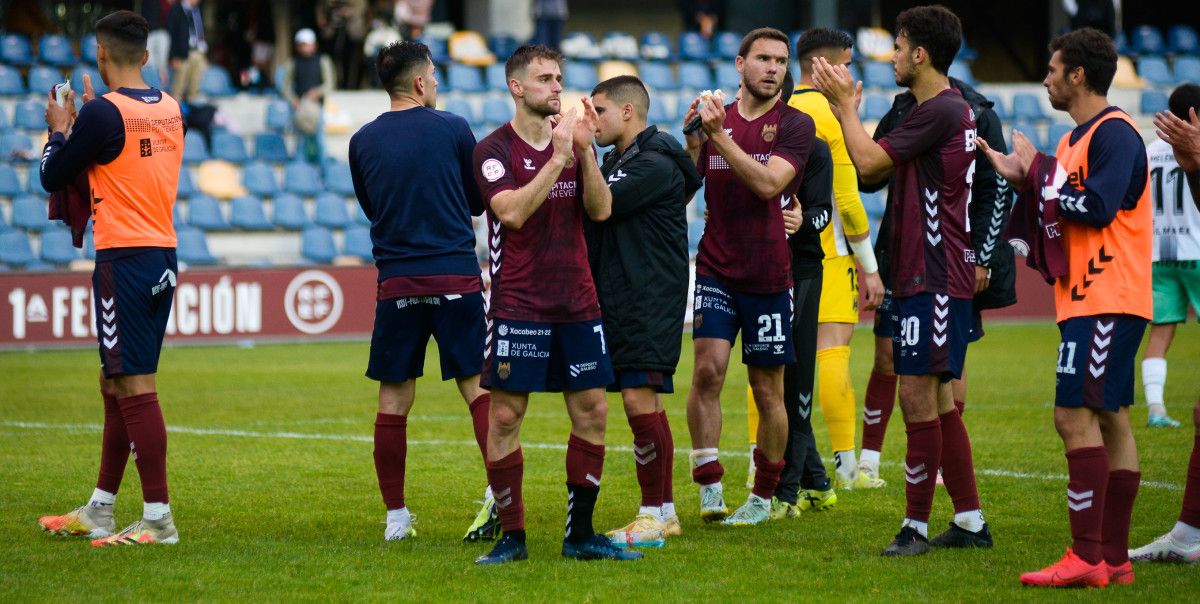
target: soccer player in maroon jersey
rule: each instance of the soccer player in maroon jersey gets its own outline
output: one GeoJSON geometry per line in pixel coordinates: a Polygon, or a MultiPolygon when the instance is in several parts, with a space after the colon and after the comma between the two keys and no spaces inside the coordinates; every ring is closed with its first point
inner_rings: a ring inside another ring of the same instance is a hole
{"type": "Polygon", "coordinates": [[[476,564],[498,564],[527,558],[522,495],[523,458],[518,435],[530,392],[563,392],[572,427],[566,453],[568,512],[562,556],[580,559],[637,559],[641,553],[622,551],[592,529],[592,515],[602,476],[607,407],[604,391],[613,378],[583,232],[583,212],[594,221],[605,221],[611,213],[611,195],[591,147],[596,126],[595,110],[585,96],[582,119],[574,109],[560,116],[562,83],[561,54],[542,46],[524,45],[505,64],[509,89],[516,106],[515,118],[477,144],[473,156],[477,181],[487,207],[491,287],[481,385],[492,390],[488,439],[488,471],[504,535],[489,553],[476,559],[476,564]]]}
{"type": "Polygon", "coordinates": [[[748,33],[741,42],[736,64],[742,76],[742,98],[723,106],[721,96],[708,96],[695,100],[684,118],[685,125],[699,116],[703,127],[687,136],[687,149],[707,183],[705,195],[709,216],[699,248],[694,305],[695,370],[687,407],[693,450],[691,454],[693,480],[700,485],[701,517],[707,521],[723,520],[730,525],[756,524],[769,518],[772,497],[780,478],[787,438],[787,419],[783,398],[783,366],[795,360],[792,339],[791,265],[782,212],[800,186],[815,134],[813,119],[782,102],[779,97],[790,57],[789,37],[774,28],[759,28],[748,33]],[[754,485],[746,504],[730,516],[724,501],[717,447],[721,428],[720,396],[734,342],[740,330],[743,343],[742,357],[760,416],[754,485]]]}
{"type": "MultiPolygon", "coordinates": [[[[946,73],[961,44],[961,25],[956,15],[941,6],[911,8],[898,15],[896,45],[893,57],[897,85],[908,87],[918,103],[902,124],[875,143],[856,114],[862,90],[843,65],[832,65],[822,57],[814,58],[814,84],[826,95],[839,119],[850,156],[863,182],[878,182],[894,174],[894,182],[889,191],[888,211],[895,228],[890,244],[890,282],[894,297],[891,313],[895,369],[900,378],[900,400],[909,440],[905,463],[907,511],[901,530],[883,556],[921,555],[929,550],[928,525],[944,435],[957,450],[969,450],[966,430],[954,408],[950,380],[960,376],[973,321],[971,304],[975,286],[974,253],[966,230],[975,157],[976,126],[973,111],[960,92],[950,86],[946,73]],[[943,430],[943,421],[954,422],[943,430]]],[[[979,509],[956,515],[948,536],[959,542],[990,545],[991,535],[979,509]]]]}

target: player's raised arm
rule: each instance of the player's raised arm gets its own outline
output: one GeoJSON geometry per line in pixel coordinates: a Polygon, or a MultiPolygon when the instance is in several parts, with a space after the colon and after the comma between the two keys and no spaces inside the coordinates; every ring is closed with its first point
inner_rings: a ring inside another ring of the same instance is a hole
{"type": "Polygon", "coordinates": [[[612,194],[600,169],[592,144],[598,120],[598,116],[590,98],[585,96],[582,100],[583,104],[583,112],[575,128],[574,135],[575,155],[579,161],[579,175],[583,190],[583,203],[588,216],[594,221],[601,222],[607,220],[612,215],[612,194]]]}
{"type": "Polygon", "coordinates": [[[565,115],[553,128],[551,141],[554,151],[550,160],[539,171],[536,177],[530,182],[522,187],[497,193],[491,199],[491,208],[496,216],[506,228],[520,229],[528,218],[538,210],[548,197],[561,172],[573,159],[573,134],[578,118],[574,109],[565,115]]]}
{"type": "Polygon", "coordinates": [[[847,150],[861,180],[865,183],[876,183],[886,180],[894,170],[894,162],[880,144],[873,140],[863,126],[857,112],[857,106],[861,96],[861,82],[856,83],[845,66],[831,64],[823,57],[813,57],[813,80],[815,85],[829,101],[840,122],[847,150]]]}

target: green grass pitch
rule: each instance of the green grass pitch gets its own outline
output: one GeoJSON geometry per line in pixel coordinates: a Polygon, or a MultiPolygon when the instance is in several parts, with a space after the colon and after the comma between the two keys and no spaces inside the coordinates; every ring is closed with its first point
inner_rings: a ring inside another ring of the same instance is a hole
{"type": "MultiPolygon", "coordinates": [[[[289,601],[293,600],[520,601],[1011,601],[1110,597],[1122,600],[1195,602],[1200,592],[1200,567],[1138,566],[1136,584],[1087,594],[1021,589],[1017,574],[1055,562],[1070,542],[1064,491],[1066,464],[1051,418],[1058,330],[1048,321],[1040,324],[988,324],[988,336],[969,350],[967,423],[972,435],[982,501],[997,542],[991,551],[938,551],[917,559],[883,559],[878,554],[896,532],[903,512],[903,426],[898,412],[893,416],[884,453],[884,490],[839,493],[840,504],[832,511],[740,529],[702,525],[687,463],[685,403],[692,365],[689,336],[668,408],[677,446],[673,480],[684,533],[637,563],[573,562],[558,556],[565,510],[563,451],[569,428],[561,396],[535,395],[523,431],[530,561],[493,568],[475,568],[471,561],[489,546],[460,542],[486,484],[465,406],[451,383],[439,383],[436,355],[431,353],[409,424],[407,501],[417,520],[418,538],[390,544],[382,541],[384,509],[376,486],[371,451],[376,386],[364,377],[367,342],[167,348],[162,356],[159,390],[168,426],[171,503],[182,538],[178,546],[95,550],[84,541],[51,536],[36,528],[39,515],[65,512],[85,502],[95,482],[102,416],[94,350],[0,353],[0,534],[5,540],[0,568],[0,597],[7,601],[289,601]]],[[[1133,415],[1144,480],[1135,509],[1130,541],[1139,546],[1170,528],[1177,518],[1192,436],[1190,409],[1200,391],[1200,327],[1181,326],[1169,357],[1168,407],[1183,429],[1147,430],[1139,378],[1133,415]]],[[[631,519],[639,504],[629,430],[617,398],[610,397],[609,447],[596,529],[611,529],[631,519]]],[[[725,390],[723,452],[727,500],[737,506],[746,496],[745,373],[735,359],[725,390]]],[[[130,523],[140,515],[140,491],[134,464],[130,462],[117,506],[118,525],[130,523]]],[[[852,371],[860,407],[871,359],[870,333],[860,328],[853,341],[852,371]]],[[[939,489],[930,529],[940,531],[953,515],[945,490],[939,489]]],[[[828,437],[818,410],[814,421],[820,449],[828,456],[828,437]]]]}

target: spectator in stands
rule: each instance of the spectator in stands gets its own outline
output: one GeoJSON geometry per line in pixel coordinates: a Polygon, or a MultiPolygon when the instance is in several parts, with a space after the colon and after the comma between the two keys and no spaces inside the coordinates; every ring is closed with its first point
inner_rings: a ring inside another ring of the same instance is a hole
{"type": "Polygon", "coordinates": [[[331,57],[336,68],[336,83],[338,87],[346,89],[358,88],[360,84],[361,51],[365,34],[367,9],[365,0],[320,0],[317,5],[317,23],[322,39],[323,51],[331,57]]]}
{"type": "Polygon", "coordinates": [[[535,32],[531,43],[544,45],[555,50],[560,50],[564,24],[568,17],[567,0],[532,0],[531,5],[533,18],[535,22],[535,32]]]}
{"type": "Polygon", "coordinates": [[[1090,27],[1101,30],[1113,38],[1116,31],[1117,10],[1116,6],[1120,0],[1063,0],[1062,5],[1068,16],[1071,30],[1076,30],[1086,27],[1090,27]]]}
{"type": "Polygon", "coordinates": [[[364,43],[364,62],[371,87],[375,88],[381,85],[376,65],[376,58],[381,50],[387,46],[401,40],[401,34],[393,19],[394,14],[392,10],[378,9],[376,13],[364,43]]]}
{"type": "Polygon", "coordinates": [[[706,39],[712,39],[718,25],[722,4],[721,0],[680,0],[679,6],[684,22],[684,31],[697,31],[706,39]]]}
{"type": "Polygon", "coordinates": [[[173,73],[171,92],[172,96],[182,103],[192,102],[199,94],[201,77],[208,64],[206,56],[207,46],[203,21],[200,9],[201,0],[181,0],[171,7],[167,16],[167,28],[170,38],[169,62],[173,73]]]}
{"type": "Polygon", "coordinates": [[[394,10],[394,16],[396,23],[402,25],[402,31],[406,39],[414,40],[422,35],[425,26],[429,23],[433,6],[435,0],[396,0],[394,10]]]}
{"type": "Polygon", "coordinates": [[[281,80],[278,84],[281,95],[291,103],[296,117],[296,127],[304,136],[300,143],[300,151],[311,160],[320,160],[323,156],[323,126],[321,118],[323,102],[326,96],[333,92],[335,79],[334,65],[329,56],[317,53],[317,41],[315,32],[310,29],[302,29],[295,34],[295,55],[284,67],[281,80]]]}
{"type": "Polygon", "coordinates": [[[169,81],[168,64],[168,56],[170,51],[171,39],[167,29],[167,16],[173,5],[177,4],[178,0],[143,0],[141,9],[141,13],[150,26],[150,30],[147,42],[147,49],[149,53],[149,62],[157,71],[161,82],[165,84],[169,81]]]}

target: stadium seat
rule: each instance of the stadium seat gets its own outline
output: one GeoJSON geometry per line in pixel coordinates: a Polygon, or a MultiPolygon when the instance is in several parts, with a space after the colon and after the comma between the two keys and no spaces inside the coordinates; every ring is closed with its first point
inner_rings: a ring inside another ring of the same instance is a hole
{"type": "Polygon", "coordinates": [[[230,210],[230,223],[233,228],[256,231],[263,230],[271,230],[273,227],[266,217],[262,202],[259,198],[252,196],[245,196],[232,199],[230,210]]]}
{"type": "Polygon", "coordinates": [[[177,228],[181,226],[187,226],[187,221],[183,211],[183,204],[179,203],[178,198],[172,207],[172,217],[173,223],[177,228]]]}
{"type": "Polygon", "coordinates": [[[510,35],[504,34],[492,34],[488,39],[488,46],[492,53],[494,53],[500,61],[506,60],[520,45],[516,39],[510,35]]]}
{"type": "Polygon", "coordinates": [[[313,219],[314,224],[332,229],[341,229],[350,224],[350,218],[347,211],[345,199],[341,196],[331,193],[324,193],[316,198],[313,219]]]}
{"type": "Polygon", "coordinates": [[[870,121],[877,121],[882,119],[891,108],[891,103],[886,96],[878,94],[867,94],[863,101],[863,119],[870,121]]]}
{"type": "Polygon", "coordinates": [[[580,91],[590,92],[599,81],[596,67],[590,64],[578,62],[570,62],[565,65],[564,82],[564,87],[568,89],[580,91]]]}
{"type": "Polygon", "coordinates": [[[362,226],[347,227],[344,233],[343,254],[356,257],[366,261],[373,261],[373,245],[371,240],[369,228],[362,226]]]}
{"type": "Polygon", "coordinates": [[[30,195],[23,195],[13,200],[11,211],[11,222],[13,227],[30,231],[40,231],[51,226],[48,216],[47,202],[40,198],[30,195]]]}
{"type": "Polygon", "coordinates": [[[885,212],[886,206],[885,200],[880,192],[863,192],[860,196],[865,210],[868,216],[872,218],[881,218],[885,212]]]}
{"type": "Polygon", "coordinates": [[[696,61],[687,61],[679,63],[678,67],[679,71],[679,82],[682,87],[695,90],[710,90],[715,87],[712,70],[707,63],[696,61]]]}
{"type": "Polygon", "coordinates": [[[711,53],[711,43],[697,32],[691,31],[686,31],[681,34],[679,38],[679,55],[682,60],[689,61],[709,61],[711,53]]]}
{"type": "Polygon", "coordinates": [[[496,97],[485,99],[482,114],[482,122],[493,128],[509,121],[513,118],[514,112],[513,104],[510,100],[503,98],[496,97]]]}
{"type": "Polygon", "coordinates": [[[894,67],[889,63],[874,61],[868,61],[863,64],[863,86],[869,88],[896,88],[894,67]]]}
{"type": "Polygon", "coordinates": [[[177,238],[178,242],[177,253],[178,260],[183,263],[197,266],[218,264],[219,260],[210,253],[205,233],[197,228],[189,227],[177,228],[177,238]]]}
{"type": "Polygon", "coordinates": [[[42,186],[38,164],[30,164],[30,167],[27,171],[27,192],[38,197],[44,197],[48,196],[48,192],[42,186]]]}
{"type": "Polygon", "coordinates": [[[303,196],[316,196],[324,190],[318,173],[312,165],[301,161],[296,161],[286,165],[284,177],[284,187],[287,192],[303,196]]]}
{"type": "Polygon", "coordinates": [[[16,66],[26,66],[31,65],[34,61],[30,40],[25,34],[17,33],[8,33],[0,35],[0,62],[16,66]]]}
{"type": "Polygon", "coordinates": [[[496,62],[496,56],[489,51],[485,38],[479,32],[468,30],[463,30],[452,33],[448,41],[448,53],[451,59],[457,63],[479,67],[490,65],[496,62]]]}
{"type": "Polygon", "coordinates": [[[1164,92],[1152,89],[1142,90],[1140,95],[1139,112],[1145,115],[1150,115],[1168,110],[1168,97],[1164,92]]]}
{"type": "Polygon", "coordinates": [[[703,234],[704,226],[704,220],[696,220],[689,221],[688,228],[688,234],[689,254],[694,257],[697,252],[703,234]]]}
{"type": "Polygon", "coordinates": [[[40,238],[40,249],[39,258],[45,262],[56,265],[64,265],[80,258],[80,251],[73,246],[70,230],[64,226],[56,226],[42,231],[40,238]]]}
{"type": "Polygon", "coordinates": [[[186,163],[196,163],[208,160],[210,157],[208,150],[208,146],[202,134],[197,130],[192,129],[185,133],[183,160],[186,163]]]}
{"type": "Polygon", "coordinates": [[[598,61],[606,57],[600,45],[590,33],[579,31],[574,31],[564,35],[560,43],[560,51],[567,60],[568,65],[572,62],[598,61]]]}
{"type": "Polygon", "coordinates": [[[301,244],[301,252],[303,257],[311,261],[324,264],[330,263],[337,256],[337,251],[331,231],[323,226],[309,226],[302,231],[301,244]]]}
{"type": "Polygon", "coordinates": [[[732,102],[733,98],[740,86],[742,76],[733,63],[726,61],[717,64],[715,72],[715,85],[725,92],[727,102],[732,102]]]}
{"type": "Polygon", "coordinates": [[[1053,151],[1056,149],[1059,142],[1063,136],[1073,131],[1075,126],[1073,124],[1058,122],[1053,122],[1048,126],[1047,141],[1047,148],[1053,151]]]}
{"type": "Polygon", "coordinates": [[[80,43],[81,53],[80,61],[88,65],[97,63],[97,42],[95,34],[87,34],[82,39],[80,43]]]}
{"type": "Polygon", "coordinates": [[[279,133],[273,132],[260,132],[254,136],[255,159],[261,161],[279,163],[285,163],[291,158],[285,140],[279,133]]]}
{"type": "MultiPolygon", "coordinates": [[[[40,65],[30,68],[28,76],[28,85],[30,92],[44,96],[47,93],[57,84],[63,82],[64,78],[62,73],[59,69],[40,65]]],[[[82,94],[78,92],[76,94],[77,98],[81,98],[82,94]]]]}
{"type": "Polygon", "coordinates": [[[9,162],[4,162],[0,164],[0,197],[6,197],[13,198],[22,194],[23,192],[19,178],[15,169],[9,162]]]}
{"type": "Polygon", "coordinates": [[[968,43],[967,39],[964,36],[961,41],[960,49],[955,58],[956,61],[970,62],[974,60],[978,57],[978,52],[972,47],[968,43]]]}
{"type": "Polygon", "coordinates": [[[854,54],[862,56],[871,61],[890,62],[895,40],[891,32],[883,28],[877,27],[860,27],[853,33],[854,43],[854,54]]]}
{"type": "Polygon", "coordinates": [[[354,218],[354,223],[363,226],[370,226],[370,219],[367,217],[360,203],[355,203],[354,218]]]}
{"type": "Polygon", "coordinates": [[[479,68],[478,67],[456,63],[450,63],[447,69],[447,88],[456,92],[469,93],[480,93],[486,91],[486,86],[479,68]]]}
{"type": "Polygon", "coordinates": [[[230,225],[221,211],[220,202],[210,196],[201,194],[190,198],[188,202],[188,217],[187,221],[189,225],[206,231],[221,230],[228,230],[230,225]]]}
{"type": "Polygon", "coordinates": [[[0,133],[0,158],[6,161],[15,154],[25,154],[32,153],[32,143],[29,137],[23,133],[17,132],[8,132],[6,133],[0,133]]]}
{"type": "Polygon", "coordinates": [[[190,170],[185,166],[181,166],[180,172],[177,185],[177,198],[187,198],[195,194],[197,190],[193,181],[190,170]]]}
{"type": "Polygon", "coordinates": [[[0,103],[0,133],[5,133],[9,131],[12,126],[9,113],[4,105],[0,103]]]}
{"type": "Polygon", "coordinates": [[[266,110],[266,128],[276,131],[282,132],[290,130],[292,123],[292,111],[290,106],[287,101],[281,100],[273,100],[268,103],[266,110]]]}
{"type": "Polygon", "coordinates": [[[508,92],[507,78],[505,72],[505,64],[498,63],[487,67],[485,71],[487,88],[491,91],[496,92],[508,92]]]}
{"type": "Polygon", "coordinates": [[[163,90],[163,84],[158,70],[151,65],[148,64],[143,67],[141,71],[143,79],[149,87],[161,90],[163,90]]]}
{"type": "Polygon", "coordinates": [[[1150,25],[1142,25],[1136,27],[1132,30],[1130,44],[1132,52],[1136,55],[1163,55],[1167,50],[1165,42],[1160,31],[1157,27],[1150,25]]]}
{"type": "Polygon", "coordinates": [[[201,75],[200,88],[201,93],[207,96],[216,97],[232,96],[236,92],[234,89],[228,73],[224,68],[216,65],[209,65],[201,75]]]}
{"type": "Polygon", "coordinates": [[[336,162],[326,166],[324,173],[326,189],[341,196],[351,197],[355,195],[354,186],[349,164],[340,162],[336,162]]]}
{"type": "Polygon", "coordinates": [[[736,59],[740,47],[742,36],[735,32],[727,31],[723,31],[718,33],[714,36],[713,43],[713,58],[722,61],[732,61],[736,59]]]}
{"type": "Polygon", "coordinates": [[[978,85],[969,66],[965,61],[959,60],[955,60],[951,65],[948,71],[947,75],[973,87],[978,85]]]}
{"type": "Polygon", "coordinates": [[[103,81],[97,69],[90,65],[78,65],[72,72],[70,79],[72,88],[77,93],[77,98],[81,99],[84,90],[83,75],[88,75],[95,94],[99,96],[107,93],[109,90],[103,81]]]}
{"type": "Polygon", "coordinates": [[[1167,40],[1168,49],[1173,53],[1177,55],[1195,55],[1200,54],[1200,36],[1198,36],[1196,29],[1189,25],[1181,24],[1172,26],[1168,31],[1167,40]]]}
{"type": "Polygon", "coordinates": [[[1200,57],[1192,56],[1177,56],[1174,61],[1174,70],[1176,83],[1191,83],[1200,84],[1200,57]]]}
{"type": "Polygon", "coordinates": [[[0,65],[0,96],[17,96],[26,94],[26,88],[24,83],[18,70],[8,65],[0,65]]]}
{"type": "Polygon", "coordinates": [[[272,224],[277,227],[288,230],[300,230],[310,224],[303,202],[300,198],[292,194],[284,194],[273,198],[272,224]]]}
{"type": "Polygon", "coordinates": [[[1048,119],[1043,109],[1039,96],[1032,93],[1015,93],[1012,99],[1012,118],[1016,120],[1039,121],[1048,119]]]}
{"type": "Polygon", "coordinates": [[[32,250],[28,236],[24,231],[14,231],[0,233],[0,263],[14,267],[24,267],[38,260],[32,250]]]}
{"type": "Polygon", "coordinates": [[[433,63],[440,65],[450,62],[450,57],[448,51],[447,40],[442,38],[435,38],[428,36],[421,36],[416,40],[427,46],[430,52],[430,57],[433,63]]]}
{"type": "Polygon", "coordinates": [[[646,121],[650,124],[669,124],[674,121],[674,117],[668,110],[665,103],[660,95],[652,95],[649,99],[649,108],[646,121]]]}
{"type": "Polygon", "coordinates": [[[652,92],[671,91],[679,89],[679,85],[675,78],[670,65],[664,62],[648,61],[642,61],[637,67],[639,76],[642,81],[652,92]]]}
{"type": "MultiPolygon", "coordinates": [[[[1019,131],[1027,137],[1030,141],[1038,150],[1045,151],[1049,145],[1048,137],[1038,122],[1026,121],[1018,121],[1013,123],[1012,127],[1013,131],[1019,131]]],[[[1014,149],[1013,140],[1013,133],[1010,131],[1008,143],[1010,149],[1014,149]]]]}
{"type": "Polygon", "coordinates": [[[1152,85],[1157,86],[1171,86],[1175,83],[1175,79],[1165,58],[1158,56],[1140,56],[1137,61],[1137,69],[1138,75],[1152,85]]]}
{"type": "Polygon", "coordinates": [[[214,158],[237,164],[240,164],[249,161],[249,157],[246,151],[244,141],[240,136],[227,132],[215,132],[212,137],[212,154],[214,158]]]}
{"type": "Polygon", "coordinates": [[[273,168],[259,160],[243,167],[242,174],[242,182],[243,186],[249,194],[261,197],[272,197],[280,192],[273,168]]]}
{"type": "Polygon", "coordinates": [[[650,31],[643,34],[640,44],[640,54],[643,59],[649,61],[669,61],[672,57],[672,47],[670,39],[667,35],[659,31],[650,31]]]}
{"type": "Polygon", "coordinates": [[[639,59],[640,55],[637,39],[632,35],[626,32],[618,31],[611,31],[606,33],[600,44],[602,56],[612,59],[628,61],[635,61],[639,59]]]}
{"type": "Polygon", "coordinates": [[[1011,112],[1009,111],[1006,99],[1000,94],[996,94],[988,98],[993,102],[992,109],[1003,123],[1007,121],[1011,118],[1011,112]]]}
{"type": "Polygon", "coordinates": [[[41,131],[46,131],[47,127],[45,119],[46,101],[44,98],[41,100],[27,100],[15,105],[14,122],[15,127],[28,130],[41,131]]]}
{"type": "Polygon", "coordinates": [[[46,34],[41,37],[38,44],[38,59],[40,63],[61,67],[72,66],[77,62],[71,42],[65,36],[57,34],[46,34]]]}
{"type": "Polygon", "coordinates": [[[464,98],[458,97],[453,97],[446,100],[444,110],[448,112],[453,113],[462,117],[470,124],[476,124],[477,120],[475,112],[470,102],[464,98]]]}

